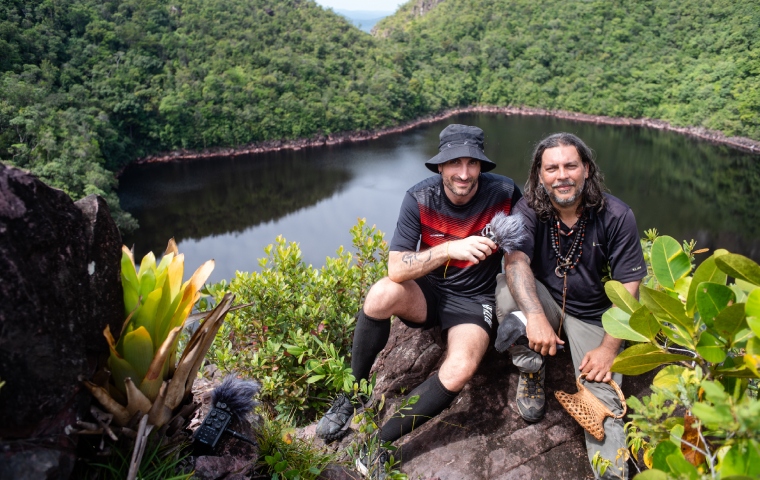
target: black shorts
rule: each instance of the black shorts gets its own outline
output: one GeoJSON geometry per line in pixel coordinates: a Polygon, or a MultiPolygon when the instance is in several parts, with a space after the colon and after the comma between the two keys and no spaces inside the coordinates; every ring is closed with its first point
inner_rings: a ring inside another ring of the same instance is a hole
{"type": "Polygon", "coordinates": [[[399,318],[407,327],[428,329],[440,325],[443,332],[459,324],[476,324],[482,328],[493,338],[499,325],[495,323],[495,307],[493,303],[482,304],[465,297],[459,297],[447,292],[441,292],[431,284],[425,276],[415,280],[422,291],[426,300],[427,310],[427,317],[424,323],[417,323],[399,318]]]}

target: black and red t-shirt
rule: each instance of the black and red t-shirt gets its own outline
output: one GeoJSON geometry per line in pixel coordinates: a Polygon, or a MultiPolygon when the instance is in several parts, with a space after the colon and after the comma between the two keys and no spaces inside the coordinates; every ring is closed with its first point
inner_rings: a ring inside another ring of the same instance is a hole
{"type": "MultiPolygon", "coordinates": [[[[589,211],[582,244],[582,255],[577,265],[567,273],[566,313],[592,324],[601,325],[601,315],[613,305],[605,293],[602,279],[607,273],[607,265],[612,279],[625,283],[640,280],[645,276],[647,270],[640,243],[636,222],[632,211],[625,203],[609,194],[605,194],[605,206],[601,212],[589,211]]],[[[524,199],[515,205],[514,213],[524,214],[528,235],[519,249],[530,258],[532,271],[536,279],[545,285],[558,305],[562,305],[563,278],[556,275],[557,256],[552,246],[551,229],[555,228],[551,221],[542,222],[524,199]]],[[[574,237],[560,235],[561,253],[565,254],[570,250],[574,237]]],[[[562,225],[563,232],[569,230],[568,226],[562,225]]]]}
{"type": "MultiPolygon", "coordinates": [[[[390,251],[418,251],[422,251],[449,241],[453,241],[479,234],[497,212],[502,211],[509,214],[513,205],[523,196],[511,179],[498,174],[482,173],[479,178],[477,192],[466,205],[454,205],[446,196],[441,176],[429,177],[408,190],[402,204],[395,232],[390,247],[390,251]]],[[[496,283],[495,279],[501,268],[502,255],[494,253],[478,264],[451,259],[447,270],[445,264],[426,275],[431,283],[441,291],[471,298],[474,302],[493,303],[496,283]]]]}

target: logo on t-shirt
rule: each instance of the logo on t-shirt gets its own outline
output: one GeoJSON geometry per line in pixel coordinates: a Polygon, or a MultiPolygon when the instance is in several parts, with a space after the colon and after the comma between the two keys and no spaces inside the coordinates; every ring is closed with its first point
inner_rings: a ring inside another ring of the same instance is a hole
{"type": "Polygon", "coordinates": [[[492,305],[486,304],[482,304],[484,321],[490,326],[488,327],[492,327],[492,305]]]}

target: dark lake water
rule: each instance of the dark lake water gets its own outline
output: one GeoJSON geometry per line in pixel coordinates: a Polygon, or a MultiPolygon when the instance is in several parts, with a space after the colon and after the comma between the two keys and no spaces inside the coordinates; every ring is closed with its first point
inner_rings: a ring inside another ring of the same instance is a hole
{"type": "Polygon", "coordinates": [[[349,248],[351,241],[349,230],[360,216],[383,231],[390,242],[404,191],[430,174],[423,163],[437,153],[438,134],[449,122],[478,125],[485,131],[486,154],[498,164],[494,172],[511,177],[522,187],[527,178],[533,144],[550,133],[567,130],[581,137],[595,151],[609,190],[633,208],[640,231],[651,228],[680,240],[696,239],[698,247],[722,248],[760,260],[760,156],[746,154],[732,149],[667,132],[640,128],[597,125],[544,117],[465,114],[409,131],[355,144],[315,148],[233,158],[222,157],[172,163],[141,165],[128,168],[120,179],[119,195],[123,207],[137,218],[141,228],[124,239],[126,245],[135,247],[136,258],[150,251],[161,253],[172,235],[186,259],[186,270],[192,271],[205,260],[212,258],[217,262],[211,281],[234,277],[235,271],[257,271],[259,258],[265,256],[264,248],[279,235],[300,244],[304,261],[318,267],[342,245],[349,248]]]}

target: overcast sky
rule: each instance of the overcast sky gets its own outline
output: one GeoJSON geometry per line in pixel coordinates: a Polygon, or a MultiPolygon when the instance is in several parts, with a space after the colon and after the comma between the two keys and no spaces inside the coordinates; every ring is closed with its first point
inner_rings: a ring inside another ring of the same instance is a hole
{"type": "Polygon", "coordinates": [[[315,0],[317,4],[326,7],[330,7],[334,9],[361,11],[380,11],[393,12],[397,9],[398,5],[405,3],[406,0],[323,0],[315,0]]]}

